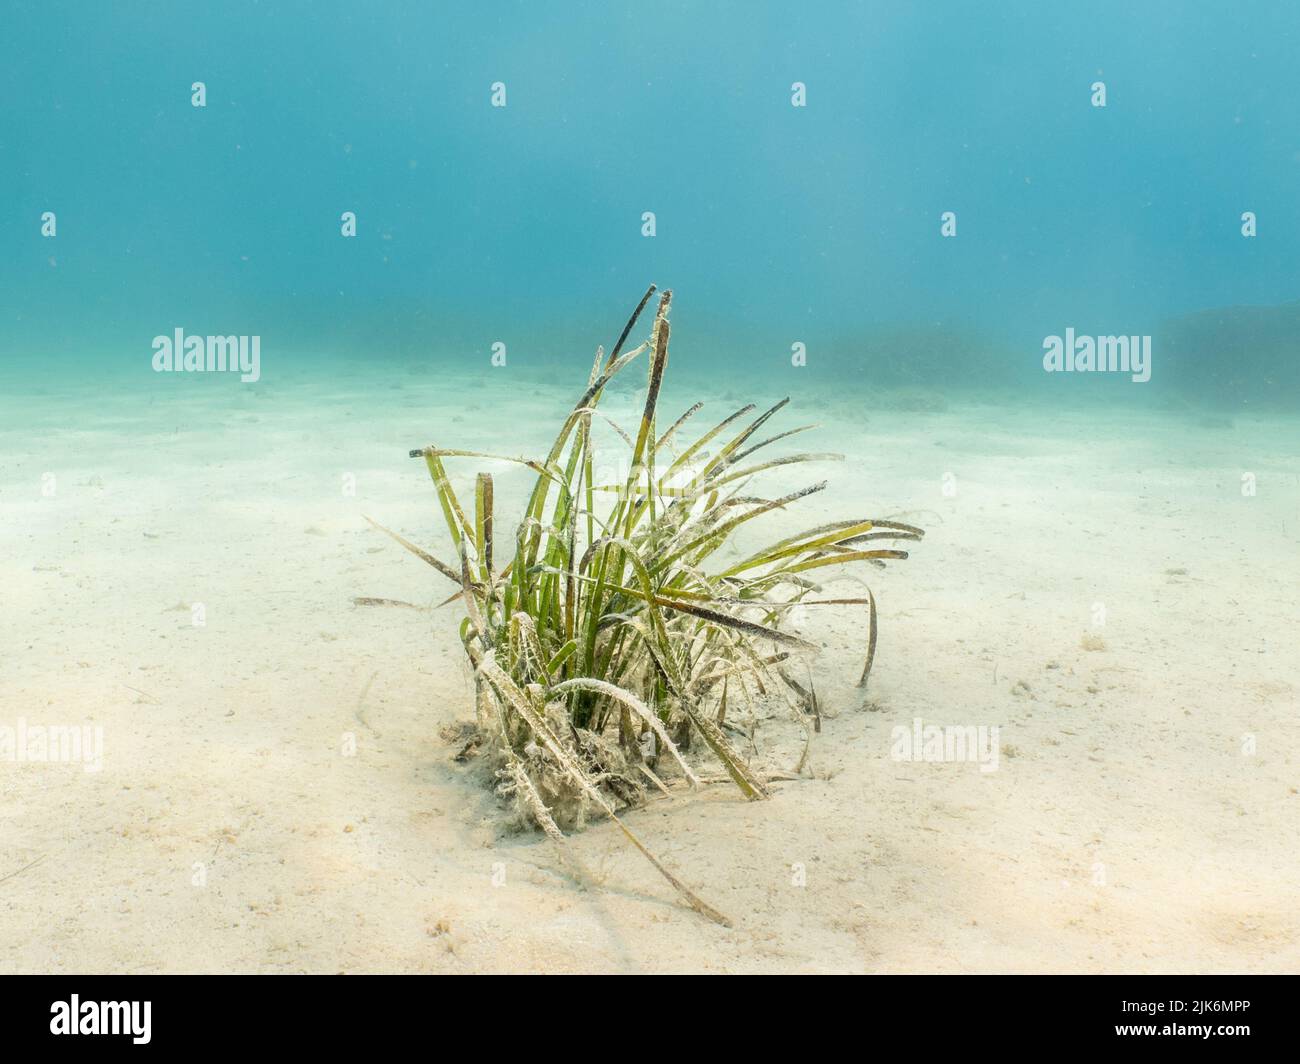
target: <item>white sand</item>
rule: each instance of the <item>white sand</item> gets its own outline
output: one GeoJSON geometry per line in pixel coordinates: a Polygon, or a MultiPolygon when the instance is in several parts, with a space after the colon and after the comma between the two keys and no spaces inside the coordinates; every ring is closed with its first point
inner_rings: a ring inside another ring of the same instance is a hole
{"type": "MultiPolygon", "coordinates": [[[[872,578],[881,607],[881,647],[866,703],[855,687],[865,625],[853,609],[812,617],[805,631],[827,644],[814,672],[828,717],[814,752],[815,779],[778,784],[771,802],[749,804],[722,786],[630,814],[629,823],[702,896],[735,920],[731,931],[696,917],[610,825],[595,825],[569,844],[599,883],[580,891],[538,837],[503,833],[500,808],[440,732],[473,716],[454,613],[352,607],[352,595],[388,596],[428,605],[450,591],[444,580],[363,523],[365,511],[447,556],[431,487],[406,450],[434,439],[517,453],[536,452],[575,392],[468,373],[460,385],[399,371],[242,386],[231,380],[147,380],[143,397],[105,388],[0,398],[0,725],[102,725],[104,767],[0,762],[0,971],[1294,971],[1300,968],[1300,718],[1296,715],[1299,437],[1295,423],[1238,418],[1230,429],[1148,412],[1071,413],[971,406],[920,416],[795,395],[784,425],[823,420],[812,447],[846,451],[850,461],[826,469],[833,487],[776,522],[796,529],[836,516],[908,515],[930,533],[911,558],[872,578]],[[1000,768],[891,761],[891,728],[926,723],[1001,725],[1000,768]],[[1258,494],[1242,497],[1244,471],[1257,475],[1258,494]],[[56,494],[41,496],[43,473],[55,473],[56,494]],[[1105,603],[1106,625],[1093,627],[1093,603],[1105,603]]],[[[757,731],[758,763],[786,770],[797,760],[798,732],[775,716],[757,731]]],[[[706,395],[714,421],[737,405],[706,395]]],[[[500,476],[504,508],[521,481],[500,476]]]]}

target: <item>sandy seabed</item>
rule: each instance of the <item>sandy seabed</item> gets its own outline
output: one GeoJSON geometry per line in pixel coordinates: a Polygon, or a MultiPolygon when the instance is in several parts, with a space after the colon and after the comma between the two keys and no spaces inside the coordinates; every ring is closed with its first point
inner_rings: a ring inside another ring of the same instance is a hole
{"type": "MultiPolygon", "coordinates": [[[[0,970],[137,972],[830,971],[1300,971],[1300,717],[1297,713],[1300,433],[1295,420],[967,403],[925,414],[893,408],[886,397],[794,395],[784,426],[820,420],[813,448],[845,452],[848,461],[776,485],[831,478],[831,487],[768,525],[779,535],[841,516],[901,516],[928,529],[909,559],[871,577],[880,604],[881,646],[868,692],[856,689],[866,623],[853,609],[807,617],[803,633],[824,647],[812,667],[826,715],[806,779],[776,784],[770,802],[748,803],[725,786],[655,802],[627,818],[649,847],[736,926],[729,930],[698,918],[611,825],[596,823],[567,843],[591,877],[582,890],[537,835],[512,833],[474,767],[455,763],[453,735],[474,713],[454,606],[439,610],[355,607],[354,596],[392,597],[428,608],[452,588],[365,522],[364,512],[446,556],[433,490],[407,449],[433,441],[521,454],[540,453],[578,388],[515,384],[505,373],[444,376],[404,367],[277,380],[149,379],[138,387],[7,387],[0,399],[0,727],[102,727],[102,766],[0,759],[0,970]],[[999,726],[999,767],[893,759],[893,734],[925,724],[999,726]]],[[[799,760],[801,734],[780,715],[755,714],[754,763],[780,772],[799,760]]],[[[668,391],[665,412],[705,397],[712,424],[751,396],[731,384],[698,394],[668,391]]],[[[498,466],[498,523],[512,529],[524,480],[498,466]]],[[[455,473],[466,484],[482,463],[461,462],[455,473]]],[[[632,410],[630,387],[610,407],[632,410]]]]}

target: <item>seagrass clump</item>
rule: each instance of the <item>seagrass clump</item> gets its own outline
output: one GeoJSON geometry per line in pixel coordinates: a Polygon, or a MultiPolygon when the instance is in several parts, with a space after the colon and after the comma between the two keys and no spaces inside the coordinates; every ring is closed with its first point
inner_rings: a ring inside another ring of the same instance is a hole
{"type": "Polygon", "coordinates": [[[783,624],[795,608],[828,605],[865,607],[868,626],[861,686],[868,680],[876,645],[876,604],[870,589],[857,597],[823,598],[816,578],[848,566],[881,566],[908,553],[878,541],[918,540],[923,531],[900,522],[854,518],[818,525],[745,555],[717,560],[737,529],[827,487],[825,481],[773,498],[755,494],[754,477],[774,468],[843,456],[808,452],[766,458],[771,445],[815,426],[801,426],[758,439],[758,433],[788,399],[760,413],[747,405],[689,442],[682,441],[699,402],[660,432],[658,403],[669,355],[671,291],[661,293],[648,340],[626,353],[623,346],[656,288],[649,287],[607,358],[599,349],[586,386],[544,458],[530,459],[429,446],[410,452],[427,464],[457,561],[448,565],[397,534],[378,526],[456,585],[465,616],[458,629],[476,681],[477,747],[491,759],[501,790],[526,818],[558,842],[593,811],[612,820],[697,911],[721,923],[728,922],[670,873],[625,825],[618,812],[641,803],[648,789],[667,793],[704,782],[687,750],[700,739],[746,799],[767,798],[767,783],[728,738],[727,705],[781,696],[810,739],[821,722],[815,691],[791,675],[792,660],[814,648],[783,624]],[[479,472],[472,505],[464,506],[452,487],[443,461],[462,457],[519,463],[535,473],[535,485],[507,551],[496,534],[492,477],[479,472]],[[614,425],[625,451],[621,463],[597,458],[592,432],[602,394],[617,374],[643,355],[649,361],[645,403],[635,438],[614,425]],[[596,474],[612,467],[622,470],[615,478],[596,474]]]}

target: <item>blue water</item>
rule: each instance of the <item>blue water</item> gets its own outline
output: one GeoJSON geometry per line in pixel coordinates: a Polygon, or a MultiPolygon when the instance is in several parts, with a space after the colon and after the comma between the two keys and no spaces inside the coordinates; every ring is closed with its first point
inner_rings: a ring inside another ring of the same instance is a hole
{"type": "MultiPolygon", "coordinates": [[[[0,359],[102,372],[150,375],[151,338],[173,331],[261,336],[263,376],[332,358],[488,364],[493,342],[507,343],[512,366],[546,373],[582,366],[597,342],[610,343],[648,281],[675,289],[675,351],[697,369],[776,375],[788,370],[792,343],[806,344],[810,379],[955,390],[995,385],[1035,394],[1059,383],[1042,370],[1043,338],[1064,332],[1152,335],[1154,366],[1140,401],[1179,395],[1241,404],[1276,402],[1295,384],[1296,247],[1300,245],[1300,7],[1287,3],[605,3],[92,3],[6,2],[0,55],[0,359]],[[356,237],[341,236],[342,212],[356,212],[356,237]],[[944,211],[956,212],[956,236],[940,235],[944,211]],[[1256,214],[1258,236],[1241,235],[1244,211],[1256,214]],[[206,107],[192,106],[192,83],[205,83],[206,107]],[[793,83],[806,84],[806,106],[792,106],[793,83]],[[56,236],[41,235],[45,211],[56,215],[56,236]],[[1093,83],[1105,83],[1106,107],[1093,106],[1093,83]],[[643,212],[655,213],[655,235],[643,235],[643,212]],[[491,106],[498,81],[507,105],[491,106]]],[[[1095,388],[1056,388],[1069,403],[1095,388]]]]}

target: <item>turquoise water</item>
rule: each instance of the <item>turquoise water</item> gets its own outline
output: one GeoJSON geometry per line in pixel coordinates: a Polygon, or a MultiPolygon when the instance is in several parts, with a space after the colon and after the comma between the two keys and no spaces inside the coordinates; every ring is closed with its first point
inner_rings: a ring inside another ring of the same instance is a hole
{"type": "Polygon", "coordinates": [[[675,289],[676,358],[703,373],[787,374],[794,344],[805,345],[807,388],[906,386],[940,393],[983,388],[1080,404],[1100,394],[1136,402],[1209,401],[1239,407],[1279,403],[1297,383],[1295,251],[1300,239],[1300,95],[1296,70],[1300,9],[1286,3],[904,4],[567,4],[237,3],[6,4],[0,177],[0,357],[43,378],[69,372],[124,388],[149,386],[153,338],[174,332],[261,337],[261,378],[338,359],[489,366],[494,342],[522,373],[583,372],[596,342],[610,343],[647,282],[675,289]],[[1136,388],[1125,374],[1044,374],[1044,338],[1077,334],[1152,336],[1151,381],[1136,388]],[[942,236],[943,212],[955,213],[956,236],[942,236]],[[342,236],[343,212],[354,212],[356,236],[342,236]],[[1254,212],[1257,236],[1243,236],[1243,213],[1254,212]]]}

